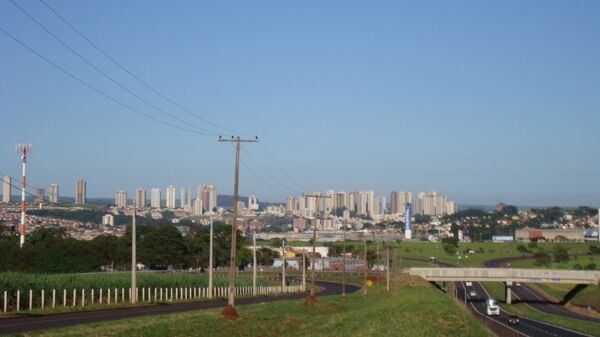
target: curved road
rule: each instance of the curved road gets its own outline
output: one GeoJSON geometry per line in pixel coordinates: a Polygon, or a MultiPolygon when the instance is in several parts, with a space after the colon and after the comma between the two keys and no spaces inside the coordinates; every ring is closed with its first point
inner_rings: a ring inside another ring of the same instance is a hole
{"type": "MultiPolygon", "coordinates": [[[[166,314],[205,309],[220,308],[226,306],[227,300],[215,300],[203,302],[170,304],[166,305],[152,305],[148,306],[127,308],[56,314],[41,316],[5,318],[0,319],[0,335],[20,333],[37,330],[42,330],[103,321],[114,320],[152,315],[166,314]]],[[[240,298],[236,300],[237,305],[279,301],[303,298],[307,294],[302,293],[281,296],[267,297],[263,296],[257,297],[240,298]]],[[[340,294],[342,289],[342,285],[336,283],[316,281],[317,284],[324,289],[318,292],[319,296],[327,296],[340,294]]],[[[346,284],[346,293],[356,292],[360,287],[350,284],[346,284]]]]}
{"type": "MultiPolygon", "coordinates": [[[[512,293],[522,302],[536,310],[549,314],[592,322],[596,323],[600,323],[600,319],[576,313],[558,304],[554,303],[528,285],[523,283],[520,287],[513,284],[512,289],[512,293]]],[[[514,257],[510,258],[503,258],[491,260],[484,262],[484,266],[487,268],[498,268],[507,263],[525,259],[524,257],[514,257]]]]}

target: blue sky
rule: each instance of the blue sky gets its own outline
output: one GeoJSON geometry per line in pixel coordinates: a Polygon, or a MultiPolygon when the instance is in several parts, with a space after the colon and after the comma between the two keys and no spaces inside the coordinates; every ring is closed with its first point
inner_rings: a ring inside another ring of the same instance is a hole
{"type": "MultiPolygon", "coordinates": [[[[215,1],[110,1],[92,2],[44,0],[82,32],[139,77],[203,118],[237,131],[259,135],[262,142],[300,186],[283,174],[259,144],[248,144],[241,156],[245,164],[273,186],[268,186],[242,166],[240,192],[275,201],[297,191],[371,189],[389,197],[390,190],[441,191],[461,203],[488,204],[502,201],[523,205],[600,205],[600,164],[598,130],[600,123],[600,2],[594,1],[215,1]],[[269,176],[249,158],[248,153],[269,172],[269,176]]],[[[30,158],[29,180],[32,185],[47,187],[53,181],[59,184],[64,195],[72,195],[76,178],[85,177],[90,197],[111,196],[120,188],[131,194],[136,187],[194,186],[204,183],[217,184],[220,193],[232,193],[233,151],[215,137],[182,132],[139,115],[97,94],[51,66],[0,32],[0,135],[0,172],[20,176],[19,156],[13,151],[15,142],[33,143],[34,151],[30,158]]],[[[8,1],[0,2],[0,26],[73,74],[119,100],[157,118],[178,124],[120,89],[67,50],[8,1]]],[[[37,0],[16,1],[49,29],[102,70],[151,103],[189,123],[221,132],[161,99],[102,56],[37,0]]]]}

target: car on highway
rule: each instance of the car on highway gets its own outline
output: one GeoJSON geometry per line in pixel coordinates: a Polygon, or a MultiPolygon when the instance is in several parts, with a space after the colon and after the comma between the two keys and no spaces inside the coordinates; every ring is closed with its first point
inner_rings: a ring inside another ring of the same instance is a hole
{"type": "Polygon", "coordinates": [[[470,281],[466,281],[465,284],[467,287],[471,287],[472,286],[472,282],[470,281]]]}
{"type": "Polygon", "coordinates": [[[520,321],[518,316],[516,315],[509,315],[508,320],[509,323],[514,325],[519,324],[520,321]]]}
{"type": "Polygon", "coordinates": [[[488,298],[485,303],[486,303],[486,313],[488,316],[497,315],[495,316],[500,315],[500,307],[498,303],[495,299],[489,298],[488,298]]]}
{"type": "Polygon", "coordinates": [[[472,297],[476,297],[477,295],[477,294],[475,290],[472,290],[469,292],[469,296],[472,297]]]}

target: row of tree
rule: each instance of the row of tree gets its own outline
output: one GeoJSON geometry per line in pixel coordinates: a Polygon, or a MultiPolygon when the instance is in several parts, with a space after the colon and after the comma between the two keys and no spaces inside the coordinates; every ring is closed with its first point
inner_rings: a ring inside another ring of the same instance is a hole
{"type": "MultiPolygon", "coordinates": [[[[88,241],[75,239],[67,236],[64,231],[58,228],[42,228],[34,231],[29,234],[23,247],[19,247],[18,237],[8,231],[0,232],[0,249],[4,257],[0,260],[0,271],[15,271],[41,273],[56,273],[89,272],[111,269],[116,270],[129,270],[131,266],[131,233],[129,229],[123,237],[104,235],[88,241]]],[[[156,227],[137,226],[137,260],[148,268],[160,270],[169,269],[206,269],[209,265],[209,229],[204,226],[192,234],[184,237],[176,228],[170,225],[156,227]]],[[[218,223],[214,225],[213,253],[215,267],[228,266],[230,257],[231,226],[218,223]]],[[[242,269],[252,261],[252,253],[247,247],[248,241],[238,232],[236,264],[242,269]]],[[[268,248],[257,250],[258,265],[272,265],[274,258],[279,255],[268,248]]]]}

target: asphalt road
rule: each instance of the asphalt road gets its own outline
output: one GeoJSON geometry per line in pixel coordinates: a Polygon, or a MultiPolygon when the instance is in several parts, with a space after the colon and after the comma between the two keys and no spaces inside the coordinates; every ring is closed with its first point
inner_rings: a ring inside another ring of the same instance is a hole
{"type": "MultiPolygon", "coordinates": [[[[600,323],[600,319],[576,313],[565,308],[561,305],[554,303],[536,291],[530,286],[522,282],[521,286],[515,286],[513,283],[512,290],[513,296],[520,300],[520,302],[525,303],[534,309],[545,313],[576,319],[597,323],[600,323]]],[[[497,268],[514,261],[523,259],[525,258],[516,258],[504,258],[487,261],[483,264],[487,268],[497,268]]]]}
{"type": "MultiPolygon", "coordinates": [[[[116,309],[111,309],[81,312],[54,314],[41,316],[21,317],[13,317],[0,319],[0,335],[11,334],[65,327],[81,324],[153,315],[176,313],[181,312],[226,307],[227,300],[216,300],[204,302],[157,305],[116,309]]],[[[240,298],[236,300],[236,304],[249,304],[278,301],[303,298],[307,295],[303,293],[282,296],[266,297],[267,296],[256,297],[240,298]]],[[[327,296],[340,294],[342,289],[341,284],[320,281],[315,283],[324,289],[317,294],[320,296],[327,296]]],[[[360,289],[357,285],[346,284],[346,293],[354,292],[360,289]]]]}
{"type": "Polygon", "coordinates": [[[506,336],[557,337],[580,337],[589,335],[578,332],[572,330],[547,323],[523,317],[519,317],[521,323],[513,325],[508,323],[508,318],[510,314],[501,308],[501,312],[499,316],[490,316],[486,315],[486,307],[485,300],[490,297],[481,284],[477,282],[473,282],[473,287],[466,287],[463,282],[456,282],[457,288],[457,296],[463,301],[467,296],[467,306],[478,315],[493,322],[502,328],[493,330],[501,335],[506,336]],[[475,290],[476,296],[469,296],[470,290],[475,290]]]}

